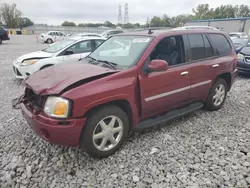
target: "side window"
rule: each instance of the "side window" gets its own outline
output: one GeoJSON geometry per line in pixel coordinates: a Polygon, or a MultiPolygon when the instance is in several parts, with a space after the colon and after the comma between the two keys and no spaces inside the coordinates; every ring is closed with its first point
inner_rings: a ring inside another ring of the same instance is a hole
{"type": "Polygon", "coordinates": [[[150,61],[154,59],[160,59],[164,60],[168,62],[169,66],[172,66],[184,63],[185,61],[184,48],[183,37],[181,36],[170,36],[172,37],[167,37],[161,40],[155,47],[150,56],[150,61]]]}
{"type": "Polygon", "coordinates": [[[208,35],[210,38],[215,49],[216,55],[220,56],[229,54],[231,50],[231,47],[228,41],[224,35],[220,34],[208,34],[208,35]]]}
{"type": "Polygon", "coordinates": [[[54,32],[49,32],[51,33],[47,34],[53,36],[54,34],[54,32]]]}
{"type": "Polygon", "coordinates": [[[189,44],[190,42],[191,53],[192,61],[203,59],[207,58],[206,57],[205,47],[204,44],[203,39],[201,34],[188,34],[189,44]]]}
{"type": "Polygon", "coordinates": [[[84,53],[91,52],[92,50],[91,41],[89,40],[87,41],[82,41],[75,44],[68,49],[72,50],[74,53],[75,54],[84,53]]]}
{"type": "Polygon", "coordinates": [[[208,40],[207,36],[203,34],[203,38],[205,47],[206,57],[209,58],[207,57],[212,57],[213,55],[213,50],[211,45],[209,41],[208,40]]]}
{"type": "Polygon", "coordinates": [[[62,36],[62,33],[58,32],[57,33],[58,36],[62,36]]]}
{"type": "Polygon", "coordinates": [[[105,41],[101,40],[95,40],[95,48],[96,48],[105,41]]]}

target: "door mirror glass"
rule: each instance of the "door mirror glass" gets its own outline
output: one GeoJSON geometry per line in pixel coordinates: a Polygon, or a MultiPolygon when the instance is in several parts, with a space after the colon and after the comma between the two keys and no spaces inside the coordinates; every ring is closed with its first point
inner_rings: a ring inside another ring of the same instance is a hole
{"type": "Polygon", "coordinates": [[[70,55],[74,54],[73,50],[69,49],[68,48],[65,52],[65,55],[70,55]]]}
{"type": "Polygon", "coordinates": [[[148,71],[151,72],[166,71],[168,68],[168,62],[164,60],[156,59],[154,60],[152,60],[148,66],[148,71]]]}

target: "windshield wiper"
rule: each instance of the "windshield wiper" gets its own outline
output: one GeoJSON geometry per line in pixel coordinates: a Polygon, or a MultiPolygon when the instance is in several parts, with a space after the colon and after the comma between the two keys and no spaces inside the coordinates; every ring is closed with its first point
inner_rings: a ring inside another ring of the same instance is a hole
{"type": "Polygon", "coordinates": [[[101,62],[107,64],[115,70],[117,69],[114,67],[118,65],[115,63],[104,60],[97,60],[95,61],[101,62]]]}
{"type": "Polygon", "coordinates": [[[90,56],[86,56],[91,59],[90,63],[93,64],[92,62],[95,61],[107,64],[115,70],[117,69],[114,67],[118,65],[115,63],[104,60],[98,60],[90,56]]]}

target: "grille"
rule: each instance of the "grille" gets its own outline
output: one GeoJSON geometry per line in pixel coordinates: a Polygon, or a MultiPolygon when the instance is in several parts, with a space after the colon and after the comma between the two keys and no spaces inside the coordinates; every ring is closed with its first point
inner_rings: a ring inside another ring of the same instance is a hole
{"type": "Polygon", "coordinates": [[[13,66],[14,73],[18,75],[18,76],[22,76],[22,75],[17,68],[13,66]]]}
{"type": "Polygon", "coordinates": [[[33,107],[41,109],[43,104],[44,98],[44,97],[35,93],[34,93],[32,89],[26,88],[25,91],[25,98],[26,98],[28,103],[33,107]]]}
{"type": "Polygon", "coordinates": [[[245,62],[249,64],[250,64],[250,56],[245,56],[245,62]]]}

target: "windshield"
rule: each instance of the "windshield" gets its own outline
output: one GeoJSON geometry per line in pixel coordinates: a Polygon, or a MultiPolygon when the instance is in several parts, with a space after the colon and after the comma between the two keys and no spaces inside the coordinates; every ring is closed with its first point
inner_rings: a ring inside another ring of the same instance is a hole
{"type": "Polygon", "coordinates": [[[49,53],[55,53],[59,51],[73,43],[75,40],[69,39],[65,40],[59,41],[53,44],[47,48],[46,48],[43,50],[42,51],[49,53]]]}
{"type": "Polygon", "coordinates": [[[236,39],[232,39],[233,43],[235,47],[245,46],[249,44],[249,39],[239,38],[234,38],[236,39]]]}
{"type": "Polygon", "coordinates": [[[141,54],[144,50],[149,44],[153,38],[154,37],[144,36],[113,36],[99,46],[94,52],[89,55],[89,57],[93,59],[93,58],[100,61],[106,61],[110,62],[114,64],[118,67],[122,69],[126,69],[135,64],[138,59],[141,55],[141,54]]]}

